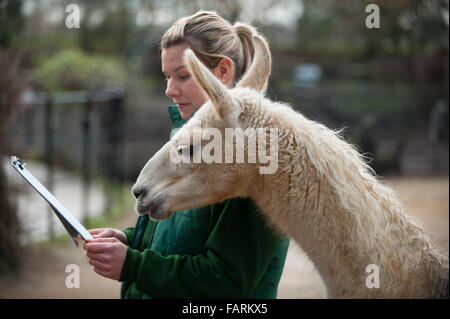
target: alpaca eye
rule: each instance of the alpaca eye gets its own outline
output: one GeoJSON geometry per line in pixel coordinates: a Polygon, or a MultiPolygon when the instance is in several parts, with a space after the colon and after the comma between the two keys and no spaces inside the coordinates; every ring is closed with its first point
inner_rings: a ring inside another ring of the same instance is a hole
{"type": "Polygon", "coordinates": [[[181,156],[189,156],[191,158],[193,157],[194,147],[193,145],[186,145],[178,147],[178,155],[181,156]]]}

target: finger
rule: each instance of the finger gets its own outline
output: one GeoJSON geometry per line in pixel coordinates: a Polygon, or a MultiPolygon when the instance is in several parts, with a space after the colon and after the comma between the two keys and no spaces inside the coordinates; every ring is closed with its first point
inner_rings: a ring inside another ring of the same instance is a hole
{"type": "Polygon", "coordinates": [[[105,263],[99,261],[94,259],[89,259],[88,263],[96,268],[101,270],[103,271],[107,271],[108,267],[105,263]]]}
{"type": "Polygon", "coordinates": [[[92,259],[105,263],[109,262],[110,260],[109,254],[99,253],[86,252],[88,253],[86,254],[88,258],[92,259]]]}
{"type": "Polygon", "coordinates": [[[95,238],[101,238],[114,237],[114,231],[111,229],[109,229],[98,233],[92,236],[95,238]]]}
{"type": "Polygon", "coordinates": [[[96,238],[88,240],[83,246],[84,250],[90,251],[94,253],[99,253],[107,250],[110,249],[110,245],[106,245],[109,243],[115,243],[119,242],[116,238],[112,237],[108,237],[106,238],[96,238]]]}
{"type": "Polygon", "coordinates": [[[112,237],[114,233],[114,230],[111,228],[95,228],[88,231],[95,237],[95,236],[112,237]]]}
{"type": "Polygon", "coordinates": [[[98,274],[102,276],[107,278],[111,278],[111,275],[109,274],[110,273],[101,269],[99,269],[95,267],[92,269],[98,274]]]}
{"type": "Polygon", "coordinates": [[[88,239],[90,240],[85,240],[83,244],[83,249],[86,250],[90,249],[89,245],[92,243],[95,243],[95,239],[88,239]]]}
{"type": "Polygon", "coordinates": [[[104,243],[108,242],[112,243],[113,242],[117,242],[118,240],[114,237],[99,237],[89,240],[90,243],[104,243]]]}
{"type": "Polygon", "coordinates": [[[107,229],[108,228],[96,228],[92,229],[89,229],[88,232],[89,232],[93,235],[103,231],[107,229]]]}
{"type": "Polygon", "coordinates": [[[94,242],[90,241],[84,245],[85,250],[89,252],[96,253],[100,253],[109,251],[111,249],[111,245],[109,243],[105,242],[94,242]]]}

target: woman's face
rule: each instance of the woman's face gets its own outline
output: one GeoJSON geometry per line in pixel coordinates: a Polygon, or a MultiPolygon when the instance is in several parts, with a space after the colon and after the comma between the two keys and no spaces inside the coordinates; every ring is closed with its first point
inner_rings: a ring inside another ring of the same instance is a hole
{"type": "Polygon", "coordinates": [[[183,119],[188,120],[193,112],[197,111],[206,101],[207,99],[203,92],[190,74],[188,70],[184,65],[183,60],[183,53],[185,49],[189,47],[188,44],[178,44],[162,50],[162,70],[166,78],[167,86],[165,94],[177,105],[183,119]]]}

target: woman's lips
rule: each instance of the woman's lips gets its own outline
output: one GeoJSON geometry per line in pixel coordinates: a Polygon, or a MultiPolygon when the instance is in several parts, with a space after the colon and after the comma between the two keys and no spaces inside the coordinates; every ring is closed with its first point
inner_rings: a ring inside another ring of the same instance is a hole
{"type": "Polygon", "coordinates": [[[180,110],[185,108],[190,104],[188,103],[177,103],[177,106],[180,110]]]}

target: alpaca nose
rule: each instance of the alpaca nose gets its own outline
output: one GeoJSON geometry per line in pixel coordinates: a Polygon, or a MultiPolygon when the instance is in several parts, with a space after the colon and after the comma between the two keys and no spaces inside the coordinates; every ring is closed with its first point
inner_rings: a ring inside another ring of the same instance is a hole
{"type": "Polygon", "coordinates": [[[134,186],[132,190],[132,192],[136,199],[139,199],[141,197],[145,197],[147,193],[147,191],[146,187],[142,186],[134,186]]]}

